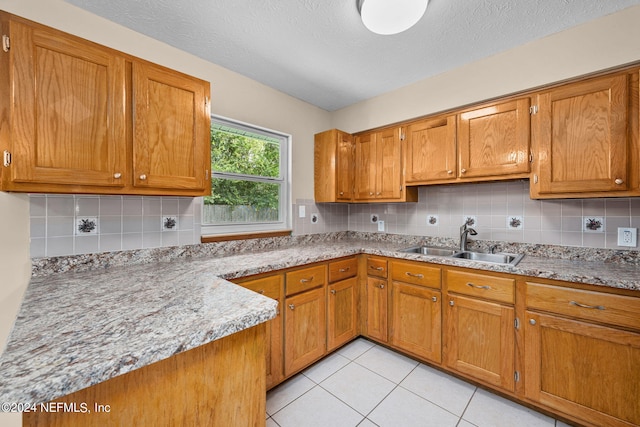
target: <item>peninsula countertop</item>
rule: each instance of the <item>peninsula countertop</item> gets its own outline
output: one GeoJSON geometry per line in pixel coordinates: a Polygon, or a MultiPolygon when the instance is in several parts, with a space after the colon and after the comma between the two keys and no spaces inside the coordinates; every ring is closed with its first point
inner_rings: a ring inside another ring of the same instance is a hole
{"type": "MultiPolygon", "coordinates": [[[[0,359],[0,400],[8,402],[38,403],[51,400],[191,349],[268,320],[276,316],[276,302],[227,281],[233,279],[362,253],[545,278],[640,291],[640,267],[637,263],[566,259],[560,257],[528,255],[515,267],[447,258],[397,252],[409,241],[377,241],[339,235],[337,239],[298,240],[283,246],[251,245],[213,256],[194,256],[187,250],[168,257],[165,251],[161,262],[127,263],[123,257],[119,266],[111,257],[100,255],[101,259],[109,259],[107,268],[95,268],[85,271],[71,271],[33,276],[5,350],[0,359]]],[[[64,260],[66,266],[74,265],[68,260],[64,260]]]]}

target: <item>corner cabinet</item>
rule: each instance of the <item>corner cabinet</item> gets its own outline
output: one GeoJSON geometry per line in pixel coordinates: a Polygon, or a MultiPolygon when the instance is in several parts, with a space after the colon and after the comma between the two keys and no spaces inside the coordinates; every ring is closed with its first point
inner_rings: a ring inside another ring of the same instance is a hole
{"type": "Polygon", "coordinates": [[[364,202],[371,201],[386,202],[417,201],[417,190],[413,188],[407,189],[404,185],[404,177],[401,138],[402,138],[402,129],[398,127],[356,135],[355,140],[355,200],[364,202]]]}
{"type": "Polygon", "coordinates": [[[351,202],[354,197],[354,150],[353,139],[351,134],[335,129],[315,134],[314,139],[314,198],[316,202],[351,202]]]}
{"type": "Polygon", "coordinates": [[[0,149],[3,155],[0,190],[26,192],[119,194],[204,195],[209,193],[209,83],[127,55],[60,31],[0,12],[1,33],[10,40],[10,50],[0,53],[0,149]]]}
{"type": "Polygon", "coordinates": [[[621,196],[638,194],[638,170],[630,165],[638,164],[637,131],[637,95],[638,75],[625,72],[565,85],[540,93],[537,97],[538,112],[534,117],[535,129],[533,142],[535,161],[530,187],[531,198],[569,198],[621,196]]]}

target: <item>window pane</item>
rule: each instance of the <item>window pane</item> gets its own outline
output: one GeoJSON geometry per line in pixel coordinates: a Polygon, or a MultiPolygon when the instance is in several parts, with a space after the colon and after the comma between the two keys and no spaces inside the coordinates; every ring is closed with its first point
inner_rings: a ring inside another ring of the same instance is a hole
{"type": "Polygon", "coordinates": [[[203,224],[255,223],[280,221],[279,212],[280,184],[227,179],[212,178],[212,195],[204,197],[203,216],[203,224]]]}
{"type": "Polygon", "coordinates": [[[234,132],[220,129],[220,126],[212,125],[211,134],[211,159],[213,172],[224,172],[275,178],[280,177],[280,144],[277,140],[245,132],[234,132]]]}

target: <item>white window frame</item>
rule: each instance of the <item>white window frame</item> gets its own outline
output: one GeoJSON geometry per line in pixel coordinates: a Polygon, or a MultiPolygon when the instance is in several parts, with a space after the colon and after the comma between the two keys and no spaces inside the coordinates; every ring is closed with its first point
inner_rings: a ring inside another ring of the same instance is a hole
{"type": "MultiPolygon", "coordinates": [[[[231,234],[247,234],[256,232],[279,231],[291,230],[292,207],[291,202],[291,143],[292,139],[291,135],[228,118],[222,116],[212,115],[211,120],[212,124],[216,124],[232,128],[252,134],[262,135],[280,140],[280,176],[276,178],[265,178],[232,173],[216,172],[212,170],[210,179],[216,178],[229,179],[242,179],[270,183],[280,183],[280,188],[279,221],[255,223],[213,224],[201,223],[201,236],[209,236],[231,234]]],[[[200,209],[204,210],[204,198],[200,209]]],[[[200,216],[204,222],[204,215],[200,216]]]]}

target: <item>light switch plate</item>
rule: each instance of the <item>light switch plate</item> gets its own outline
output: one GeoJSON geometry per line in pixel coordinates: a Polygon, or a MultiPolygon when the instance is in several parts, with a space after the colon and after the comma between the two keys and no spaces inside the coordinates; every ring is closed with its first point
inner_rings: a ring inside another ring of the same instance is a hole
{"type": "Polygon", "coordinates": [[[299,218],[305,218],[306,216],[306,206],[304,205],[299,205],[299,218]]]}
{"type": "Polygon", "coordinates": [[[631,247],[637,247],[637,228],[618,227],[618,246],[631,247]]]}
{"type": "Polygon", "coordinates": [[[383,232],[385,231],[385,227],[384,226],[385,224],[383,220],[378,220],[377,224],[378,228],[377,226],[378,231],[383,232]]]}

